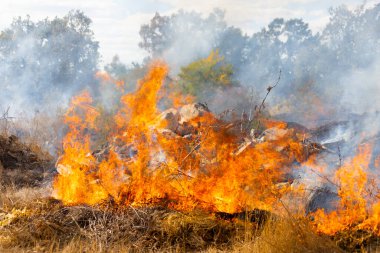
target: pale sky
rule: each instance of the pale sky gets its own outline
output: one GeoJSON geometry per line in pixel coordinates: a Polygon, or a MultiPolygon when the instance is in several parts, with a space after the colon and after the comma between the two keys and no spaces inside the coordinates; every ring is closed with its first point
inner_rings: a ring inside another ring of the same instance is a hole
{"type": "MultiPolygon", "coordinates": [[[[0,30],[7,28],[14,17],[30,15],[33,22],[48,17],[63,16],[73,9],[80,9],[93,20],[92,28],[95,34],[95,38],[100,42],[100,52],[102,56],[102,64],[110,62],[114,54],[118,54],[123,62],[140,61],[146,53],[137,46],[140,39],[138,32],[141,24],[148,23],[155,13],[170,14],[182,9],[189,11],[196,11],[206,15],[215,8],[225,10],[227,23],[240,28],[249,35],[265,26],[273,19],[277,17],[290,18],[301,18],[308,22],[314,32],[321,30],[328,21],[328,8],[345,4],[351,8],[363,3],[363,0],[336,0],[332,1],[324,0],[221,0],[137,0],[59,0],[0,0],[0,30]]],[[[368,0],[366,5],[372,5],[380,2],[380,0],[368,0]]]]}

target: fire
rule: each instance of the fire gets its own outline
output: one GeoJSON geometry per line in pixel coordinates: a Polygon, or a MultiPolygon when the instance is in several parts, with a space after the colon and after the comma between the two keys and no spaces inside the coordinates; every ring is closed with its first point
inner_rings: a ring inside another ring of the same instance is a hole
{"type": "Polygon", "coordinates": [[[104,86],[111,84],[114,84],[118,89],[123,90],[125,85],[124,80],[117,80],[110,76],[107,72],[103,71],[98,71],[95,75],[95,77],[99,80],[101,85],[104,86]]]}
{"type": "Polygon", "coordinates": [[[372,149],[372,145],[368,144],[359,147],[357,155],[348,161],[336,171],[335,176],[336,181],[339,187],[338,192],[340,199],[337,210],[327,214],[322,210],[318,210],[314,215],[314,223],[316,224],[317,230],[326,234],[334,235],[336,233],[348,229],[365,229],[373,231],[380,236],[379,222],[380,204],[378,201],[379,196],[375,189],[377,189],[376,184],[371,178],[368,170],[371,161],[372,149]]]}
{"type": "MultiPolygon", "coordinates": [[[[180,210],[192,210],[198,208],[211,211],[235,212],[257,208],[271,210],[276,204],[287,189],[276,185],[284,180],[286,174],[293,163],[305,160],[303,146],[293,130],[286,130],[286,124],[282,123],[275,124],[267,138],[259,142],[250,141],[245,148],[241,150],[241,136],[228,128],[226,124],[207,111],[184,122],[179,127],[186,128],[188,132],[184,137],[166,129],[170,122],[162,117],[162,112],[158,107],[159,100],[166,97],[161,94],[168,70],[167,66],[161,62],[154,62],[144,79],[140,81],[135,92],[121,96],[121,107],[114,117],[116,129],[108,138],[110,145],[109,151],[100,159],[91,151],[93,138],[97,130],[95,118],[99,115],[92,104],[89,94],[85,93],[73,99],[67,114],[65,123],[69,126],[69,131],[64,140],[64,153],[57,163],[57,167],[60,173],[54,181],[54,196],[69,205],[82,203],[95,204],[110,200],[120,205],[129,205],[138,206],[156,204],[163,205],[180,210]]],[[[178,111],[186,107],[178,101],[188,101],[189,98],[177,96],[173,103],[178,111]]]]}
{"type": "Polygon", "coordinates": [[[90,204],[94,204],[105,198],[107,194],[101,186],[96,183],[96,179],[91,172],[95,165],[95,158],[91,155],[90,140],[91,136],[90,131],[95,130],[95,120],[98,114],[95,108],[91,106],[92,100],[88,92],[84,92],[72,100],[70,108],[66,111],[65,122],[69,128],[69,132],[65,137],[63,143],[64,155],[57,163],[57,169],[61,175],[55,181],[55,194],[64,200],[68,203],[85,202],[90,204]]]}
{"type": "MultiPolygon", "coordinates": [[[[193,111],[195,104],[185,105],[191,98],[165,93],[164,86],[169,68],[162,62],[154,62],[145,78],[138,83],[136,91],[121,96],[120,107],[114,117],[114,130],[108,135],[108,148],[100,154],[94,152],[94,141],[99,130],[96,123],[100,114],[92,104],[92,97],[86,92],[72,99],[71,105],[67,111],[65,121],[68,127],[68,132],[63,141],[63,154],[57,162],[57,169],[59,173],[54,182],[54,197],[61,200],[67,205],[82,204],[98,204],[108,200],[118,205],[144,206],[149,205],[163,205],[170,208],[187,211],[197,209],[233,213],[256,208],[280,212],[283,198],[305,194],[297,191],[305,191],[306,187],[302,184],[293,186],[286,183],[286,174],[298,164],[304,165],[320,174],[324,173],[324,166],[316,161],[317,156],[312,154],[307,158],[303,137],[292,129],[287,129],[287,123],[262,119],[260,124],[266,128],[264,137],[257,137],[252,134],[238,133],[206,109],[190,117],[182,114],[193,111]],[[161,111],[159,105],[162,99],[170,100],[175,107],[165,112],[161,111]],[[174,127],[169,117],[178,119],[178,125],[174,127]]],[[[340,199],[336,210],[328,213],[321,209],[312,214],[313,222],[317,231],[331,235],[347,229],[367,229],[375,232],[379,235],[380,202],[378,202],[377,182],[371,179],[369,168],[371,164],[372,144],[361,145],[356,156],[346,161],[336,172],[334,181],[338,187],[337,195],[340,199]]],[[[376,168],[379,163],[377,157],[373,163],[376,168]]]]}

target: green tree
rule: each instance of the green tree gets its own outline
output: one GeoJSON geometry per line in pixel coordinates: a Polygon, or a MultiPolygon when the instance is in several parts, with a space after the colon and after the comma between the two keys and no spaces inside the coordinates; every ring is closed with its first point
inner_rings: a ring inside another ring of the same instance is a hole
{"type": "Polygon", "coordinates": [[[203,98],[211,92],[211,93],[217,89],[223,89],[231,87],[237,84],[232,79],[233,69],[232,65],[225,62],[223,57],[219,55],[218,51],[212,51],[208,57],[197,60],[182,68],[179,74],[179,84],[182,90],[186,93],[195,96],[199,99],[203,98]]]}

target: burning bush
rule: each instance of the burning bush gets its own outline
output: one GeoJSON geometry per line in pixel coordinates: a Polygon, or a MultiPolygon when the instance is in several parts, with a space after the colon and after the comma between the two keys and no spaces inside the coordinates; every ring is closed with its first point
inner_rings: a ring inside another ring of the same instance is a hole
{"type": "Polygon", "coordinates": [[[121,99],[121,107],[115,116],[116,128],[108,137],[109,149],[100,156],[92,151],[92,137],[97,130],[95,123],[98,113],[91,104],[91,97],[86,93],[73,99],[72,104],[66,115],[66,121],[70,129],[64,141],[64,153],[57,163],[59,174],[54,183],[55,197],[67,204],[95,204],[110,199],[118,204],[138,206],[151,205],[163,205],[179,210],[187,210],[200,209],[212,211],[235,212],[257,208],[272,210],[279,198],[287,191],[287,187],[277,187],[278,183],[283,182],[290,167],[295,162],[305,161],[305,147],[293,130],[286,129],[286,124],[280,123],[258,135],[247,135],[234,129],[229,123],[218,119],[203,105],[182,105],[163,115],[158,108],[159,92],[167,73],[166,65],[157,61],[134,93],[124,95],[121,99]]]}
{"type": "MultiPolygon", "coordinates": [[[[113,120],[109,125],[101,118],[104,113],[95,105],[89,93],[85,92],[73,98],[64,119],[68,129],[63,141],[63,152],[56,164],[58,173],[53,182],[52,200],[42,196],[25,201],[11,191],[3,194],[0,218],[1,246],[6,248],[39,246],[38,250],[72,250],[79,244],[84,244],[84,250],[102,251],[106,249],[171,250],[183,249],[190,250],[222,249],[255,251],[259,252],[290,248],[294,252],[315,251],[340,252],[327,236],[337,240],[342,248],[353,250],[359,245],[372,245],[375,238],[379,236],[377,214],[377,193],[376,182],[371,179],[367,169],[371,164],[371,144],[363,145],[357,156],[338,167],[335,180],[323,176],[323,166],[319,163],[318,154],[336,154],[326,146],[313,142],[313,132],[299,125],[265,118],[259,113],[265,101],[256,109],[253,120],[245,115],[238,119],[224,120],[211,112],[205,104],[189,102],[189,98],[176,94],[168,94],[163,88],[169,68],[162,62],[154,62],[145,78],[140,81],[135,92],[121,95],[120,106],[113,115],[107,112],[107,120],[113,120]],[[317,196],[297,177],[304,168],[330,183],[331,192],[338,201],[333,211],[323,210],[319,205],[307,211],[306,199],[317,196]],[[171,108],[164,110],[160,101],[173,99],[171,108]],[[273,234],[277,238],[272,242],[273,234]]],[[[13,136],[0,141],[2,164],[8,168],[15,164],[41,175],[42,162],[48,163],[49,159],[44,160],[34,153],[36,149],[22,145],[13,136]]]]}

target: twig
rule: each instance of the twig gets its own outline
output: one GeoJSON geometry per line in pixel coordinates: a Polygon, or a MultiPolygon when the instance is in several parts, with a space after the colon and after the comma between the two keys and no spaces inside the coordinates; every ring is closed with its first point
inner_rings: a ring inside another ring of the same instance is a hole
{"type": "Polygon", "coordinates": [[[327,181],[333,185],[334,185],[339,188],[340,186],[336,183],[332,181],[325,175],[320,174],[316,171],[314,169],[310,168],[311,171],[318,176],[323,179],[327,181]]]}
{"type": "Polygon", "coordinates": [[[279,75],[277,81],[274,86],[268,86],[266,95],[265,96],[260,105],[256,114],[256,116],[262,112],[260,111],[264,108],[264,104],[268,96],[272,89],[276,87],[278,85],[281,78],[281,76],[282,70],[280,69],[279,75]]]}
{"type": "Polygon", "coordinates": [[[250,106],[249,109],[250,107],[248,122],[251,122],[252,118],[252,111],[254,96],[253,88],[252,87],[250,92],[251,94],[250,102],[250,106]]]}
{"type": "Polygon", "coordinates": [[[241,123],[240,128],[240,132],[243,132],[243,122],[245,110],[243,109],[241,116],[241,123]]]}
{"type": "Polygon", "coordinates": [[[343,166],[342,165],[342,157],[339,143],[338,146],[338,153],[339,163],[339,167],[343,166]]]}
{"type": "MultiPolygon", "coordinates": [[[[282,70],[280,69],[278,78],[274,86],[268,86],[267,88],[267,92],[260,105],[257,110],[255,114],[255,118],[257,119],[261,113],[261,110],[266,106],[264,105],[267,98],[272,89],[276,87],[279,84],[281,77],[282,70]]],[[[255,128],[257,129],[260,125],[260,120],[258,120],[257,125],[255,128]]]]}
{"type": "Polygon", "coordinates": [[[364,140],[364,142],[360,143],[359,146],[362,146],[368,144],[370,142],[374,142],[372,141],[379,140],[380,138],[380,136],[376,136],[378,137],[375,137],[371,139],[364,140]]]}
{"type": "Polygon", "coordinates": [[[8,132],[8,122],[12,119],[14,119],[14,117],[9,116],[9,112],[10,108],[8,105],[8,107],[0,118],[0,120],[6,121],[5,122],[4,130],[4,134],[6,134],[7,136],[8,132]]]}
{"type": "Polygon", "coordinates": [[[336,154],[338,153],[330,149],[323,145],[321,145],[321,149],[326,151],[332,154],[336,154]]]}
{"type": "Polygon", "coordinates": [[[135,213],[139,219],[143,220],[138,213],[135,208],[131,205],[129,205],[129,206],[135,213]]]}

